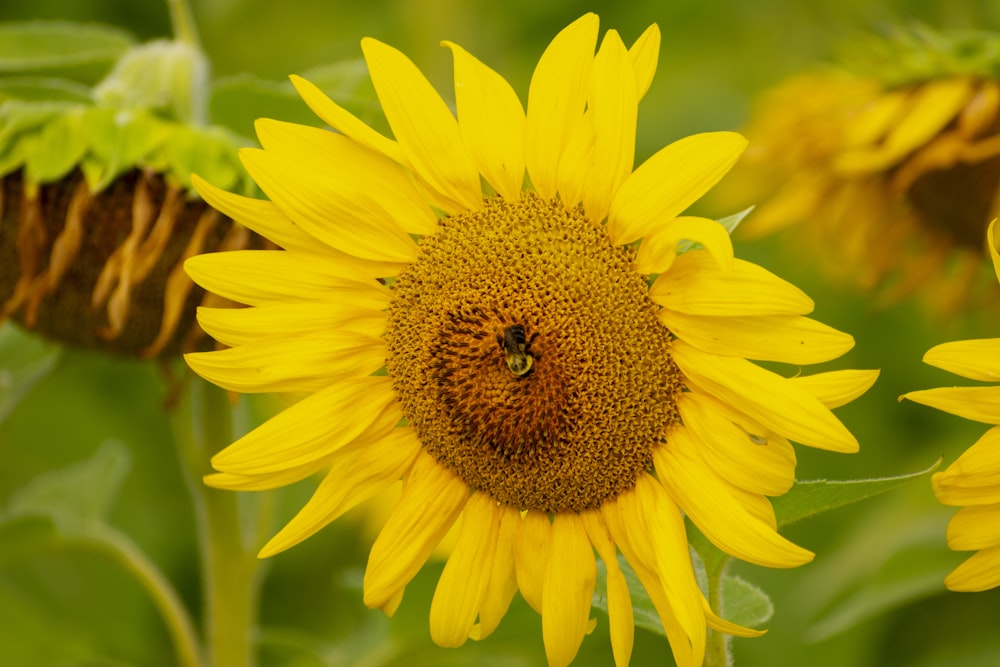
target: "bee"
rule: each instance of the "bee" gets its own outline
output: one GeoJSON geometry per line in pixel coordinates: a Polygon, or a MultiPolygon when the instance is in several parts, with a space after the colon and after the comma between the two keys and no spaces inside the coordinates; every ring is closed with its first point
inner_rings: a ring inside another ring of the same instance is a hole
{"type": "Polygon", "coordinates": [[[530,352],[530,345],[537,333],[528,338],[524,325],[515,324],[506,327],[502,334],[498,333],[496,337],[498,345],[504,353],[507,366],[514,375],[520,377],[525,375],[531,371],[534,359],[530,352]]]}

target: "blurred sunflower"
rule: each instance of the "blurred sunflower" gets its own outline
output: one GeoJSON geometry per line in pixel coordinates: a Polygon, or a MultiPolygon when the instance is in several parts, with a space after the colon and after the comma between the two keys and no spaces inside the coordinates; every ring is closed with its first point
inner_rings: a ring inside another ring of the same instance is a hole
{"type": "Polygon", "coordinates": [[[760,634],[719,619],[708,607],[693,573],[682,512],[727,553],[759,565],[788,568],[810,561],[812,554],[779,536],[768,497],[785,493],[794,481],[795,454],[788,440],[833,451],[855,452],[858,442],[830,411],[867,390],[876,373],[848,370],[787,379],[746,359],[808,364],[836,358],[854,345],[852,338],[804,316],[814,304],[803,292],[754,264],[735,259],[726,229],[713,220],[677,216],[722,178],[746,146],[742,136],[725,132],[695,135],[670,144],[633,171],[637,106],[656,70],[660,33],[654,24],[627,50],[616,31],[607,32],[597,52],[598,17],[589,13],[560,32],[541,56],[530,85],[527,112],[504,79],[453,42],[457,119],[412,62],[397,50],[370,38],[361,41],[370,74],[395,140],[372,131],[300,77],[292,80],[307,103],[335,132],[268,120],[256,124],[263,149],[243,149],[240,158],[271,201],[238,197],[197,178],[196,186],[209,203],[277,243],[284,251],[243,251],[197,256],[185,264],[195,281],[250,308],[199,310],[201,326],[229,349],[186,356],[194,371],[230,391],[312,393],[215,456],[208,484],[227,489],[273,489],[328,469],[312,499],[260,552],[268,557],[307,538],[357,504],[404,478],[401,499],[371,549],[364,584],[364,603],[391,613],[441,537],[458,521],[458,536],[431,603],[430,628],[438,645],[456,646],[494,631],[517,590],[542,617],[543,640],[550,665],[566,665],[574,658],[588,629],[598,553],[606,565],[612,647],[619,666],[630,658],[634,628],[630,594],[616,554],[622,551],[654,601],[679,666],[701,665],[707,626],[742,636],[760,634]],[[699,249],[677,254],[680,240],[699,242],[699,249]]]}
{"type": "Polygon", "coordinates": [[[889,40],[873,42],[844,69],[829,69],[796,76],[763,93],[756,105],[746,131],[751,147],[721,190],[722,200],[732,205],[760,202],[760,206],[740,229],[749,238],[762,236],[793,225],[822,250],[831,271],[891,303],[917,290],[928,304],[945,309],[961,305],[977,282],[984,254],[982,240],[987,224],[998,213],[1000,185],[1000,62],[996,36],[976,34],[947,37],[917,30],[894,33],[889,40]]]}
{"type": "MultiPolygon", "coordinates": [[[[981,591],[1000,586],[1000,404],[997,386],[976,387],[948,387],[910,392],[901,397],[950,413],[994,426],[945,470],[934,475],[932,481],[935,494],[942,504],[962,507],[949,522],[947,537],[949,547],[958,551],[978,551],[945,579],[948,589],[959,591],[981,591]]],[[[925,363],[973,380],[995,382],[1000,376],[1000,338],[949,342],[931,348],[923,358],[925,363]]],[[[988,243],[996,275],[1000,281],[1000,240],[996,237],[995,220],[988,229],[988,243]]]]}

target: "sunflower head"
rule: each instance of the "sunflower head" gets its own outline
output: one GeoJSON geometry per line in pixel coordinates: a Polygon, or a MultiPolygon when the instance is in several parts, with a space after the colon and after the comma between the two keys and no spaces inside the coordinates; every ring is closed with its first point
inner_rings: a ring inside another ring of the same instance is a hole
{"type": "Polygon", "coordinates": [[[524,107],[505,79],[455,44],[446,42],[455,60],[455,114],[403,53],[370,38],[361,45],[393,138],[370,129],[303,79],[292,78],[304,100],[334,131],[263,120],[256,125],[262,148],[241,151],[242,162],[269,199],[247,199],[195,178],[200,193],[216,208],[277,243],[283,250],[202,255],[186,261],[187,271],[204,287],[250,308],[199,310],[199,323],[228,349],[186,356],[193,370],[229,390],[305,392],[307,396],[215,456],[209,483],[220,488],[265,490],[323,473],[314,497],[260,552],[271,556],[310,536],[357,504],[404,479],[401,499],[370,550],[363,595],[367,606],[394,612],[408,583],[454,524],[458,533],[430,608],[431,636],[445,647],[485,637],[495,629],[517,591],[541,614],[545,651],[551,665],[569,664],[587,633],[598,555],[607,568],[611,638],[617,664],[627,664],[632,646],[632,607],[618,552],[629,560],[656,606],[679,665],[701,665],[707,626],[746,636],[757,633],[727,622],[708,609],[693,573],[683,514],[727,552],[763,566],[792,567],[813,557],[777,534],[768,496],[783,494],[793,483],[795,456],[790,441],[838,451],[854,451],[858,443],[828,409],[855,398],[874,380],[874,373],[831,373],[787,379],[747,359],[806,364],[834,359],[854,344],[848,336],[804,316],[814,305],[804,293],[756,265],[736,259],[725,227],[712,220],[680,215],[727,172],[747,144],[737,133],[717,132],[679,139],[634,168],[636,109],[655,71],[660,32],[653,25],[629,48],[610,30],[598,46],[598,18],[589,13],[560,32],[540,57],[524,107]]]}
{"type": "Polygon", "coordinates": [[[731,178],[724,198],[736,203],[756,200],[762,203],[741,231],[749,235],[764,235],[795,224],[809,241],[821,247],[831,270],[891,302],[919,289],[931,306],[951,308],[966,300],[978,277],[986,225],[1000,210],[1000,68],[996,36],[979,33],[944,36],[925,31],[896,32],[885,39],[867,41],[850,52],[845,68],[818,71],[783,82],[761,96],[746,131],[754,146],[731,178]]]}

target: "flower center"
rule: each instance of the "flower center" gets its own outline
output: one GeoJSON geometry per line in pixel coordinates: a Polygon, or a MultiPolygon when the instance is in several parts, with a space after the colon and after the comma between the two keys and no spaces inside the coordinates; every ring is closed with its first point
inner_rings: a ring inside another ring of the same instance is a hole
{"type": "Polygon", "coordinates": [[[637,477],[652,466],[652,450],[679,420],[674,399],[682,386],[680,373],[670,356],[670,333],[658,320],[644,279],[632,269],[630,252],[612,246],[603,226],[560,204],[527,192],[519,201],[488,199],[480,211],[443,219],[438,232],[421,240],[419,258],[397,278],[386,324],[387,368],[406,418],[416,429],[427,452],[469,484],[505,505],[553,513],[592,509],[634,487],[637,477]]]}

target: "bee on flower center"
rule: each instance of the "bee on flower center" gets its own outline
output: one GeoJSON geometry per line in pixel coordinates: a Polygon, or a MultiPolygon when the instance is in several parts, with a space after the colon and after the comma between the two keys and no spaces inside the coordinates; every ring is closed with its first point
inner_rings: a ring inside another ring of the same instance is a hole
{"type": "Polygon", "coordinates": [[[497,344],[504,351],[506,363],[509,369],[515,376],[522,377],[531,371],[534,359],[530,351],[530,345],[537,336],[537,332],[528,338],[524,325],[516,324],[506,327],[501,334],[497,334],[497,344]]]}

